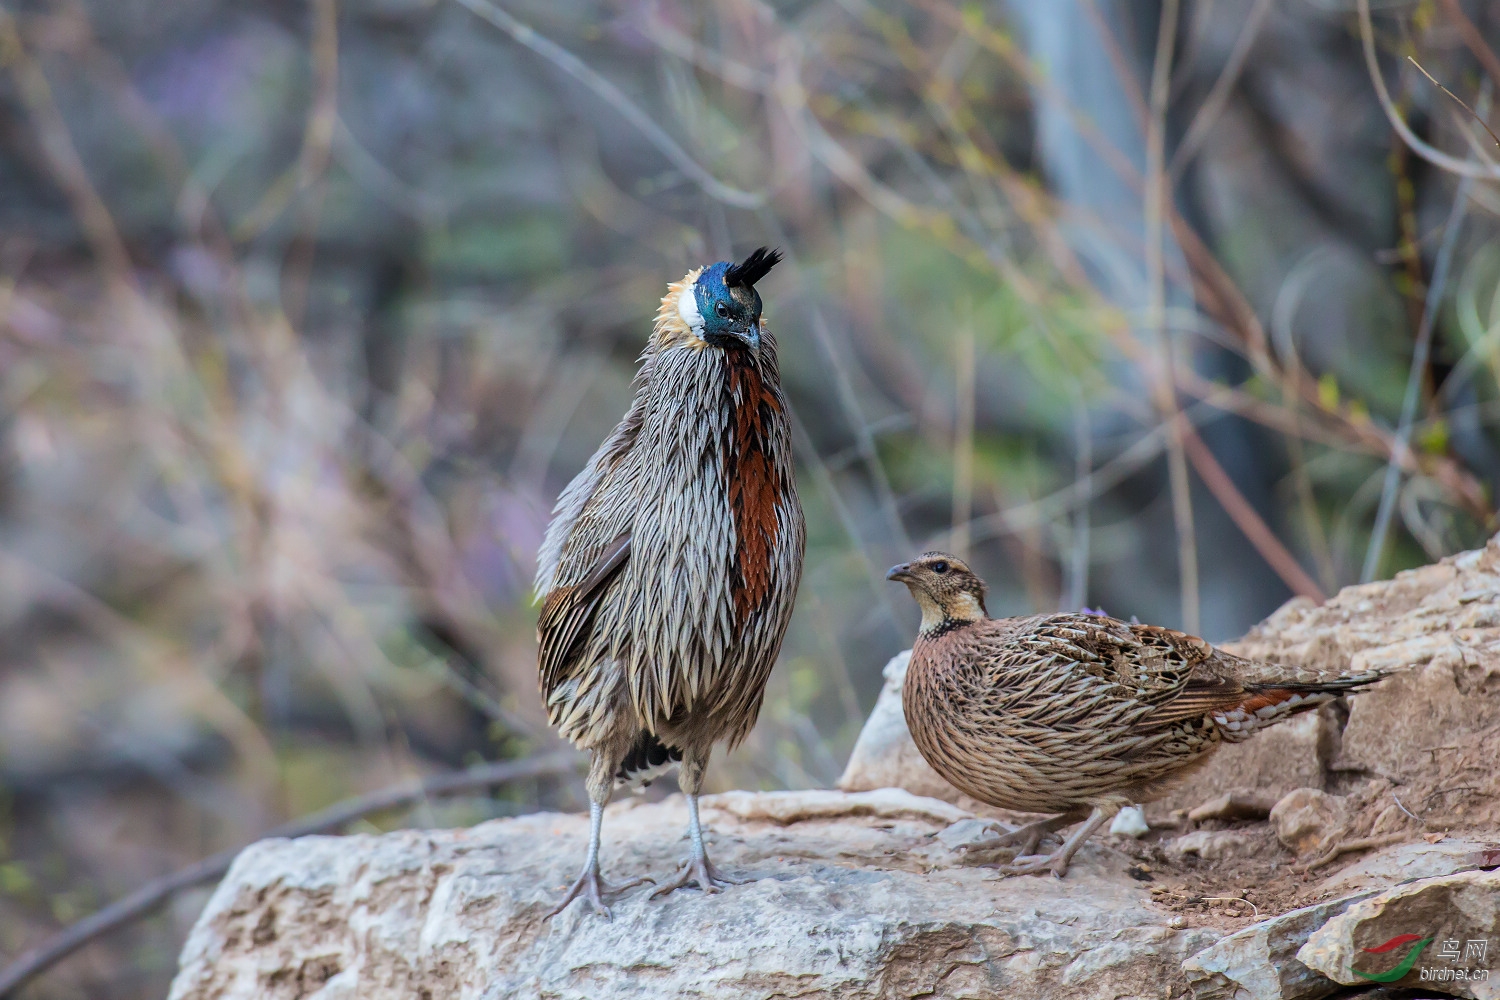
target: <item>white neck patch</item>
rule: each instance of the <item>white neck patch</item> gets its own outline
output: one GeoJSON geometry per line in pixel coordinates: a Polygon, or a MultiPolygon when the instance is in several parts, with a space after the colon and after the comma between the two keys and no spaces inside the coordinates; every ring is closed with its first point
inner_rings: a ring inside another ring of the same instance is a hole
{"type": "Polygon", "coordinates": [[[685,287],[679,296],[677,307],[679,315],[695,335],[701,337],[703,333],[705,322],[696,302],[696,279],[685,287]]]}

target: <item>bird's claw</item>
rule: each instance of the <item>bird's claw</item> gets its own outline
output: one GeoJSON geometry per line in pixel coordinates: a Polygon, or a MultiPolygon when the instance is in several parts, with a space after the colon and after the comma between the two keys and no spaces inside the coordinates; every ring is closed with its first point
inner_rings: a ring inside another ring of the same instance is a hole
{"type": "Polygon", "coordinates": [[[1064,877],[1069,867],[1068,860],[1061,851],[1052,854],[1038,855],[1021,852],[1008,864],[995,866],[1002,876],[1009,877],[1013,876],[1050,873],[1055,877],[1060,878],[1064,877]]]}
{"type": "Polygon", "coordinates": [[[1019,845],[1013,863],[1023,856],[1034,855],[1044,833],[1048,832],[1046,821],[1042,821],[1011,829],[1000,828],[999,824],[995,824],[990,828],[1000,830],[993,837],[962,846],[960,849],[966,852],[987,851],[1014,845],[1019,845]]]}
{"type": "Polygon", "coordinates": [[[706,857],[688,860],[679,871],[676,878],[660,886],[651,893],[651,898],[666,895],[678,889],[690,887],[695,885],[706,894],[716,894],[731,885],[741,885],[754,880],[747,878],[737,878],[726,875],[706,857]]]}
{"type": "Polygon", "coordinates": [[[542,918],[545,922],[565,910],[576,899],[582,898],[585,905],[608,921],[612,920],[612,913],[602,897],[617,895],[629,889],[646,883],[655,884],[655,879],[645,876],[639,877],[616,886],[604,882],[597,870],[586,870],[577,879],[559,903],[542,918]]]}

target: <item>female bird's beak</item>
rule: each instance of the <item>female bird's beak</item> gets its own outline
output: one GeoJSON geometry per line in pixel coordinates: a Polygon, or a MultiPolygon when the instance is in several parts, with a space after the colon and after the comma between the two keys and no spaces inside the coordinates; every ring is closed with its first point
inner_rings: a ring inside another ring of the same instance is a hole
{"type": "Polygon", "coordinates": [[[904,563],[891,567],[886,574],[887,579],[892,581],[907,582],[911,582],[915,579],[911,571],[910,563],[904,563]]]}

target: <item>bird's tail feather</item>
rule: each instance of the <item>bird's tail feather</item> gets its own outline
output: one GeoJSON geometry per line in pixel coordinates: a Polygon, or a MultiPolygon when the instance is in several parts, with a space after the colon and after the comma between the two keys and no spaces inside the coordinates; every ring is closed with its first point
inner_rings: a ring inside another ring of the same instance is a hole
{"type": "Polygon", "coordinates": [[[1344,694],[1376,682],[1387,675],[1384,671],[1373,670],[1358,674],[1307,682],[1260,683],[1245,685],[1247,697],[1237,705],[1226,707],[1212,716],[1230,742],[1248,737],[1254,732],[1325,704],[1344,694]]]}
{"type": "Polygon", "coordinates": [[[623,760],[615,776],[616,786],[630,785],[643,787],[656,778],[668,773],[681,762],[683,755],[682,749],[665,745],[655,735],[642,731],[623,760]]]}

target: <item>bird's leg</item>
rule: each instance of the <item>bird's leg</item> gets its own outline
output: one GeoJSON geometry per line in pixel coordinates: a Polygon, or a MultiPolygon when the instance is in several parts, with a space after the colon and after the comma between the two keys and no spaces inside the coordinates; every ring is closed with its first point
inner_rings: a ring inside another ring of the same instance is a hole
{"type": "Polygon", "coordinates": [[[689,833],[693,855],[683,866],[676,877],[652,892],[652,898],[695,884],[706,894],[718,893],[728,885],[743,884],[753,879],[741,879],[727,876],[712,863],[707,855],[699,815],[699,792],[706,763],[706,755],[687,753],[682,764],[679,779],[687,801],[689,813],[689,833]]]}
{"type": "Polygon", "coordinates": [[[601,879],[599,869],[599,859],[603,810],[612,792],[613,768],[600,766],[601,755],[596,752],[588,783],[590,798],[590,837],[587,857],[581,873],[558,905],[545,915],[544,921],[558,914],[577,898],[583,898],[586,905],[609,920],[612,914],[602,898],[645,883],[655,883],[650,877],[641,877],[613,887],[601,879]],[[595,780],[597,771],[603,771],[604,781],[595,780]]]}
{"type": "Polygon", "coordinates": [[[997,836],[969,845],[967,849],[973,851],[986,851],[999,847],[1010,845],[1020,845],[1015,858],[1032,855],[1036,850],[1043,836],[1073,824],[1085,818],[1087,814],[1079,812],[1071,812],[1026,824],[1013,830],[1002,831],[997,836]]]}
{"type": "Polygon", "coordinates": [[[1091,835],[1119,811],[1120,805],[1094,807],[1086,820],[1062,845],[1059,849],[1047,855],[1033,856],[1018,855],[1010,864],[998,867],[1004,875],[1038,874],[1049,871],[1059,879],[1065,875],[1073,857],[1091,835]]]}

